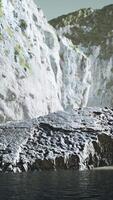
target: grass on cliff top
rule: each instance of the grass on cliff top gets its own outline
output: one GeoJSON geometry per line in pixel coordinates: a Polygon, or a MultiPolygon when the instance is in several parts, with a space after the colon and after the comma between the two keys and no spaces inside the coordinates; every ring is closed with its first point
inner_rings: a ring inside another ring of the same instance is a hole
{"type": "Polygon", "coordinates": [[[51,20],[50,23],[52,26],[59,30],[60,27],[63,27],[62,28],[68,25],[70,25],[70,32],[64,33],[66,32],[63,33],[67,38],[71,40],[74,45],[80,45],[78,44],[82,43],[82,45],[89,48],[90,47],[93,45],[96,46],[100,45],[101,47],[101,56],[106,59],[113,55],[113,47],[112,43],[113,33],[113,5],[109,5],[100,10],[84,9],[71,13],[67,15],[64,15],[55,19],[51,20]]]}
{"type": "Polygon", "coordinates": [[[17,57],[19,60],[20,67],[21,65],[25,70],[29,69],[27,70],[31,70],[30,66],[25,57],[23,48],[18,44],[17,43],[14,49],[14,58],[16,63],[17,61],[17,57]]]}
{"type": "Polygon", "coordinates": [[[4,16],[3,15],[3,7],[2,0],[0,0],[0,17],[4,16]]]}

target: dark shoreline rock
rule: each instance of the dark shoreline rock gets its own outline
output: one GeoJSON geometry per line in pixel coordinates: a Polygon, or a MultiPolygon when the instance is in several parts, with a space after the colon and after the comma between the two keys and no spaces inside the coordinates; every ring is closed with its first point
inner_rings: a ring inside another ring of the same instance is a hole
{"type": "Polygon", "coordinates": [[[26,122],[9,122],[5,124],[0,124],[0,170],[4,172],[19,172],[39,170],[46,170],[69,169],[90,169],[95,167],[104,166],[108,166],[113,165],[113,114],[113,110],[108,108],[85,108],[81,109],[73,110],[66,112],[59,112],[50,114],[46,116],[35,119],[30,120],[26,122]]]}

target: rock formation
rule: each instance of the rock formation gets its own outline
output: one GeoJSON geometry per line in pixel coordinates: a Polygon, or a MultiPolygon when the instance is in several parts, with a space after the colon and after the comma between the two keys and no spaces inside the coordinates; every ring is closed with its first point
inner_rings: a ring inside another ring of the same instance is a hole
{"type": "Polygon", "coordinates": [[[90,90],[88,94],[87,103],[86,101],[87,106],[101,106],[99,107],[108,106],[113,106],[113,50],[113,5],[110,5],[98,10],[94,10],[90,8],[86,9],[81,9],[72,13],[59,17],[50,21],[50,24],[54,26],[57,31],[59,35],[64,36],[71,40],[73,44],[74,47],[79,49],[88,57],[91,67],[91,85],[90,90]]]}
{"type": "Polygon", "coordinates": [[[89,82],[90,78],[90,64],[86,55],[77,49],[73,49],[72,43],[63,37],[58,37],[55,31],[48,23],[41,9],[35,5],[34,1],[28,0],[1,0],[0,3],[0,122],[3,122],[11,120],[18,120],[27,119],[52,112],[65,109],[72,107],[73,108],[81,106],[86,104],[85,98],[88,96],[90,84],[89,82]]]}
{"type": "Polygon", "coordinates": [[[90,169],[94,167],[103,166],[113,165],[113,110],[105,108],[102,109],[98,108],[85,108],[83,109],[78,109],[68,112],[61,112],[50,114],[44,117],[40,117],[36,119],[30,120],[26,122],[23,121],[19,122],[8,122],[5,124],[0,125],[0,167],[1,171],[6,171],[21,172],[30,170],[31,171],[35,170],[52,169],[90,169]]]}
{"type": "Polygon", "coordinates": [[[5,172],[8,171],[18,172],[48,169],[90,169],[94,167],[113,165],[113,110],[106,108],[97,108],[93,106],[113,106],[113,93],[112,95],[113,86],[113,6],[111,5],[100,10],[84,9],[75,12],[50,21],[57,31],[48,23],[41,9],[31,0],[0,0],[0,124],[0,170],[5,172]],[[15,122],[4,122],[11,120],[15,122]],[[36,117],[46,115],[45,117],[36,117]],[[91,107],[83,108],[87,106],[91,107]],[[22,120],[17,122],[16,120],[22,120]]]}

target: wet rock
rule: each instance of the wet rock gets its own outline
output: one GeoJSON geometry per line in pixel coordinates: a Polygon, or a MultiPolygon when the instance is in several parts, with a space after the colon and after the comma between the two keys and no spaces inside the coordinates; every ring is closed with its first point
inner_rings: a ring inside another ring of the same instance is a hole
{"type": "Polygon", "coordinates": [[[87,166],[93,165],[95,167],[104,166],[113,165],[113,140],[112,136],[106,135],[107,134],[105,134],[98,135],[98,141],[93,141],[93,145],[95,150],[95,154],[94,155],[90,154],[88,159],[87,162],[87,166]]]}
{"type": "Polygon", "coordinates": [[[69,163],[67,165],[69,169],[79,169],[79,161],[80,163],[79,157],[75,154],[76,155],[72,154],[74,155],[70,155],[67,161],[69,163]]]}
{"type": "Polygon", "coordinates": [[[44,160],[39,159],[37,160],[36,161],[33,165],[34,169],[40,170],[38,169],[45,170],[49,170],[54,169],[54,161],[50,159],[42,159],[44,160]]]}
{"type": "Polygon", "coordinates": [[[67,168],[65,160],[66,159],[62,156],[58,156],[60,157],[56,157],[55,161],[55,165],[56,169],[66,169],[67,168]]]}
{"type": "MultiPolygon", "coordinates": [[[[101,134],[103,135],[99,135],[98,138],[101,152],[100,150],[100,154],[101,162],[103,162],[103,165],[112,165],[113,163],[113,137],[105,134],[101,134]]],[[[100,165],[102,165],[101,163],[100,165]]]]}

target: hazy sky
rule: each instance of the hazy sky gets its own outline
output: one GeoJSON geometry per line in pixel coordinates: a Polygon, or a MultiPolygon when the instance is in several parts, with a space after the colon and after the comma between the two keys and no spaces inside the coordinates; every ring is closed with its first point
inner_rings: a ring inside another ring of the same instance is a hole
{"type": "Polygon", "coordinates": [[[91,7],[94,8],[100,8],[104,6],[109,4],[113,4],[113,0],[33,0],[38,3],[43,10],[48,19],[51,19],[64,14],[67,13],[77,10],[81,8],[91,7]]]}

